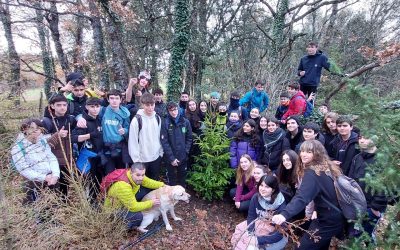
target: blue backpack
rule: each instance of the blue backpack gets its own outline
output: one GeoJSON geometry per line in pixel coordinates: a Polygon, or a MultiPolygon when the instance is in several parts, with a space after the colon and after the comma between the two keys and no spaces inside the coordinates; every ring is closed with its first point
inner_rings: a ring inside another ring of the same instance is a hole
{"type": "Polygon", "coordinates": [[[303,117],[308,118],[306,117],[310,117],[313,113],[314,107],[313,103],[312,103],[306,99],[306,98],[302,96],[299,96],[297,97],[304,98],[306,102],[306,108],[304,112],[303,113],[303,117]]]}

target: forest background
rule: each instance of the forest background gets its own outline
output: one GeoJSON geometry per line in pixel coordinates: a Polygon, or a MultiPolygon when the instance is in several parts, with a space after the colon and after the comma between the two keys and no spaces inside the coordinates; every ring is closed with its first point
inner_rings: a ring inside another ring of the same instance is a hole
{"type": "MultiPolygon", "coordinates": [[[[1,103],[0,124],[2,159],[2,177],[0,197],[2,210],[2,219],[9,223],[1,223],[7,244],[15,244],[15,239],[9,239],[9,233],[15,229],[15,212],[12,198],[14,177],[8,173],[8,151],[20,120],[28,116],[39,116],[45,101],[58,86],[64,84],[66,74],[80,69],[94,87],[102,89],[118,88],[125,89],[131,77],[137,76],[139,70],[146,69],[151,72],[153,89],[159,86],[167,91],[168,100],[178,100],[180,91],[185,90],[198,99],[205,98],[212,91],[220,91],[226,101],[231,90],[239,90],[242,94],[251,89],[252,79],[264,79],[267,83],[267,91],[272,101],[269,112],[273,113],[280,93],[288,81],[297,79],[297,65],[309,41],[316,41],[331,60],[333,66],[331,72],[324,71],[316,104],[328,103],[332,109],[342,114],[352,114],[358,117],[357,126],[379,137],[380,162],[371,170],[372,176],[369,181],[372,188],[383,190],[389,195],[398,196],[399,179],[399,137],[400,77],[399,64],[400,44],[400,2],[393,0],[178,0],[171,1],[161,0],[148,1],[138,0],[0,0],[1,33],[0,42],[0,81],[1,103]]],[[[386,227],[385,240],[380,244],[395,244],[389,240],[398,238],[400,212],[397,204],[391,213],[392,223],[386,227]]],[[[20,243],[24,237],[17,237],[20,243]]]]}

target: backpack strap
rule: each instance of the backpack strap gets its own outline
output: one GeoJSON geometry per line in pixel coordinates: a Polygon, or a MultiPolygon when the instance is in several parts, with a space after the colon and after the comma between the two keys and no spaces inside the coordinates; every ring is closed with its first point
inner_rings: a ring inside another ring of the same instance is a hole
{"type": "Polygon", "coordinates": [[[342,210],[340,209],[328,200],[322,195],[321,197],[323,201],[324,201],[331,207],[335,210],[340,213],[342,213],[342,210]]]}

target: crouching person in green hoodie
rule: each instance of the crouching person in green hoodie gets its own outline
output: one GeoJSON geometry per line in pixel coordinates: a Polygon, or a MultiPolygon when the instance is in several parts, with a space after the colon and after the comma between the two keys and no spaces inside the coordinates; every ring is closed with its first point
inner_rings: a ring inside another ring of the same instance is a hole
{"type": "Polygon", "coordinates": [[[129,230],[139,226],[143,219],[142,211],[152,208],[154,206],[159,206],[160,202],[159,198],[154,198],[150,200],[141,201],[146,194],[153,189],[157,189],[165,185],[163,182],[153,180],[145,176],[146,168],[144,164],[137,162],[132,164],[131,169],[117,169],[106,176],[103,180],[101,186],[102,191],[106,194],[105,201],[105,208],[116,209],[121,211],[120,215],[122,216],[126,222],[129,230]],[[141,188],[141,186],[145,187],[146,189],[141,188]]]}

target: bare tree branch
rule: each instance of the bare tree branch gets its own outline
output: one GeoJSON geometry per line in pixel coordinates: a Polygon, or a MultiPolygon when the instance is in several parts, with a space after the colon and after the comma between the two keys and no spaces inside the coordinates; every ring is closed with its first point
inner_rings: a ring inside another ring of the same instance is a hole
{"type": "Polygon", "coordinates": [[[29,72],[33,72],[39,75],[41,75],[47,78],[49,78],[55,81],[60,83],[60,84],[64,85],[64,83],[60,80],[59,79],[45,74],[36,70],[31,66],[30,66],[28,62],[27,62],[21,58],[20,60],[27,66],[29,70],[27,70],[21,69],[21,71],[29,72]]]}
{"type": "Polygon", "coordinates": [[[260,0],[260,2],[264,4],[269,10],[271,13],[273,17],[274,15],[275,17],[276,13],[272,7],[273,6],[270,6],[268,2],[264,0],[260,0]]]}
{"type": "MultiPolygon", "coordinates": [[[[285,27],[287,27],[300,20],[301,20],[308,15],[314,12],[323,6],[332,4],[339,3],[347,1],[348,0],[332,0],[330,1],[322,2],[319,4],[315,6],[313,6],[307,11],[300,16],[296,18],[293,15],[292,21],[286,24],[285,23],[285,27]]],[[[301,7],[304,6],[303,4],[301,7]]],[[[321,1],[316,1],[319,2],[321,1]]]]}
{"type": "Polygon", "coordinates": [[[268,34],[258,23],[256,19],[253,15],[254,14],[250,14],[251,16],[251,17],[255,23],[257,28],[263,33],[265,37],[269,39],[270,41],[275,42],[275,40],[270,36],[268,34]]]}

